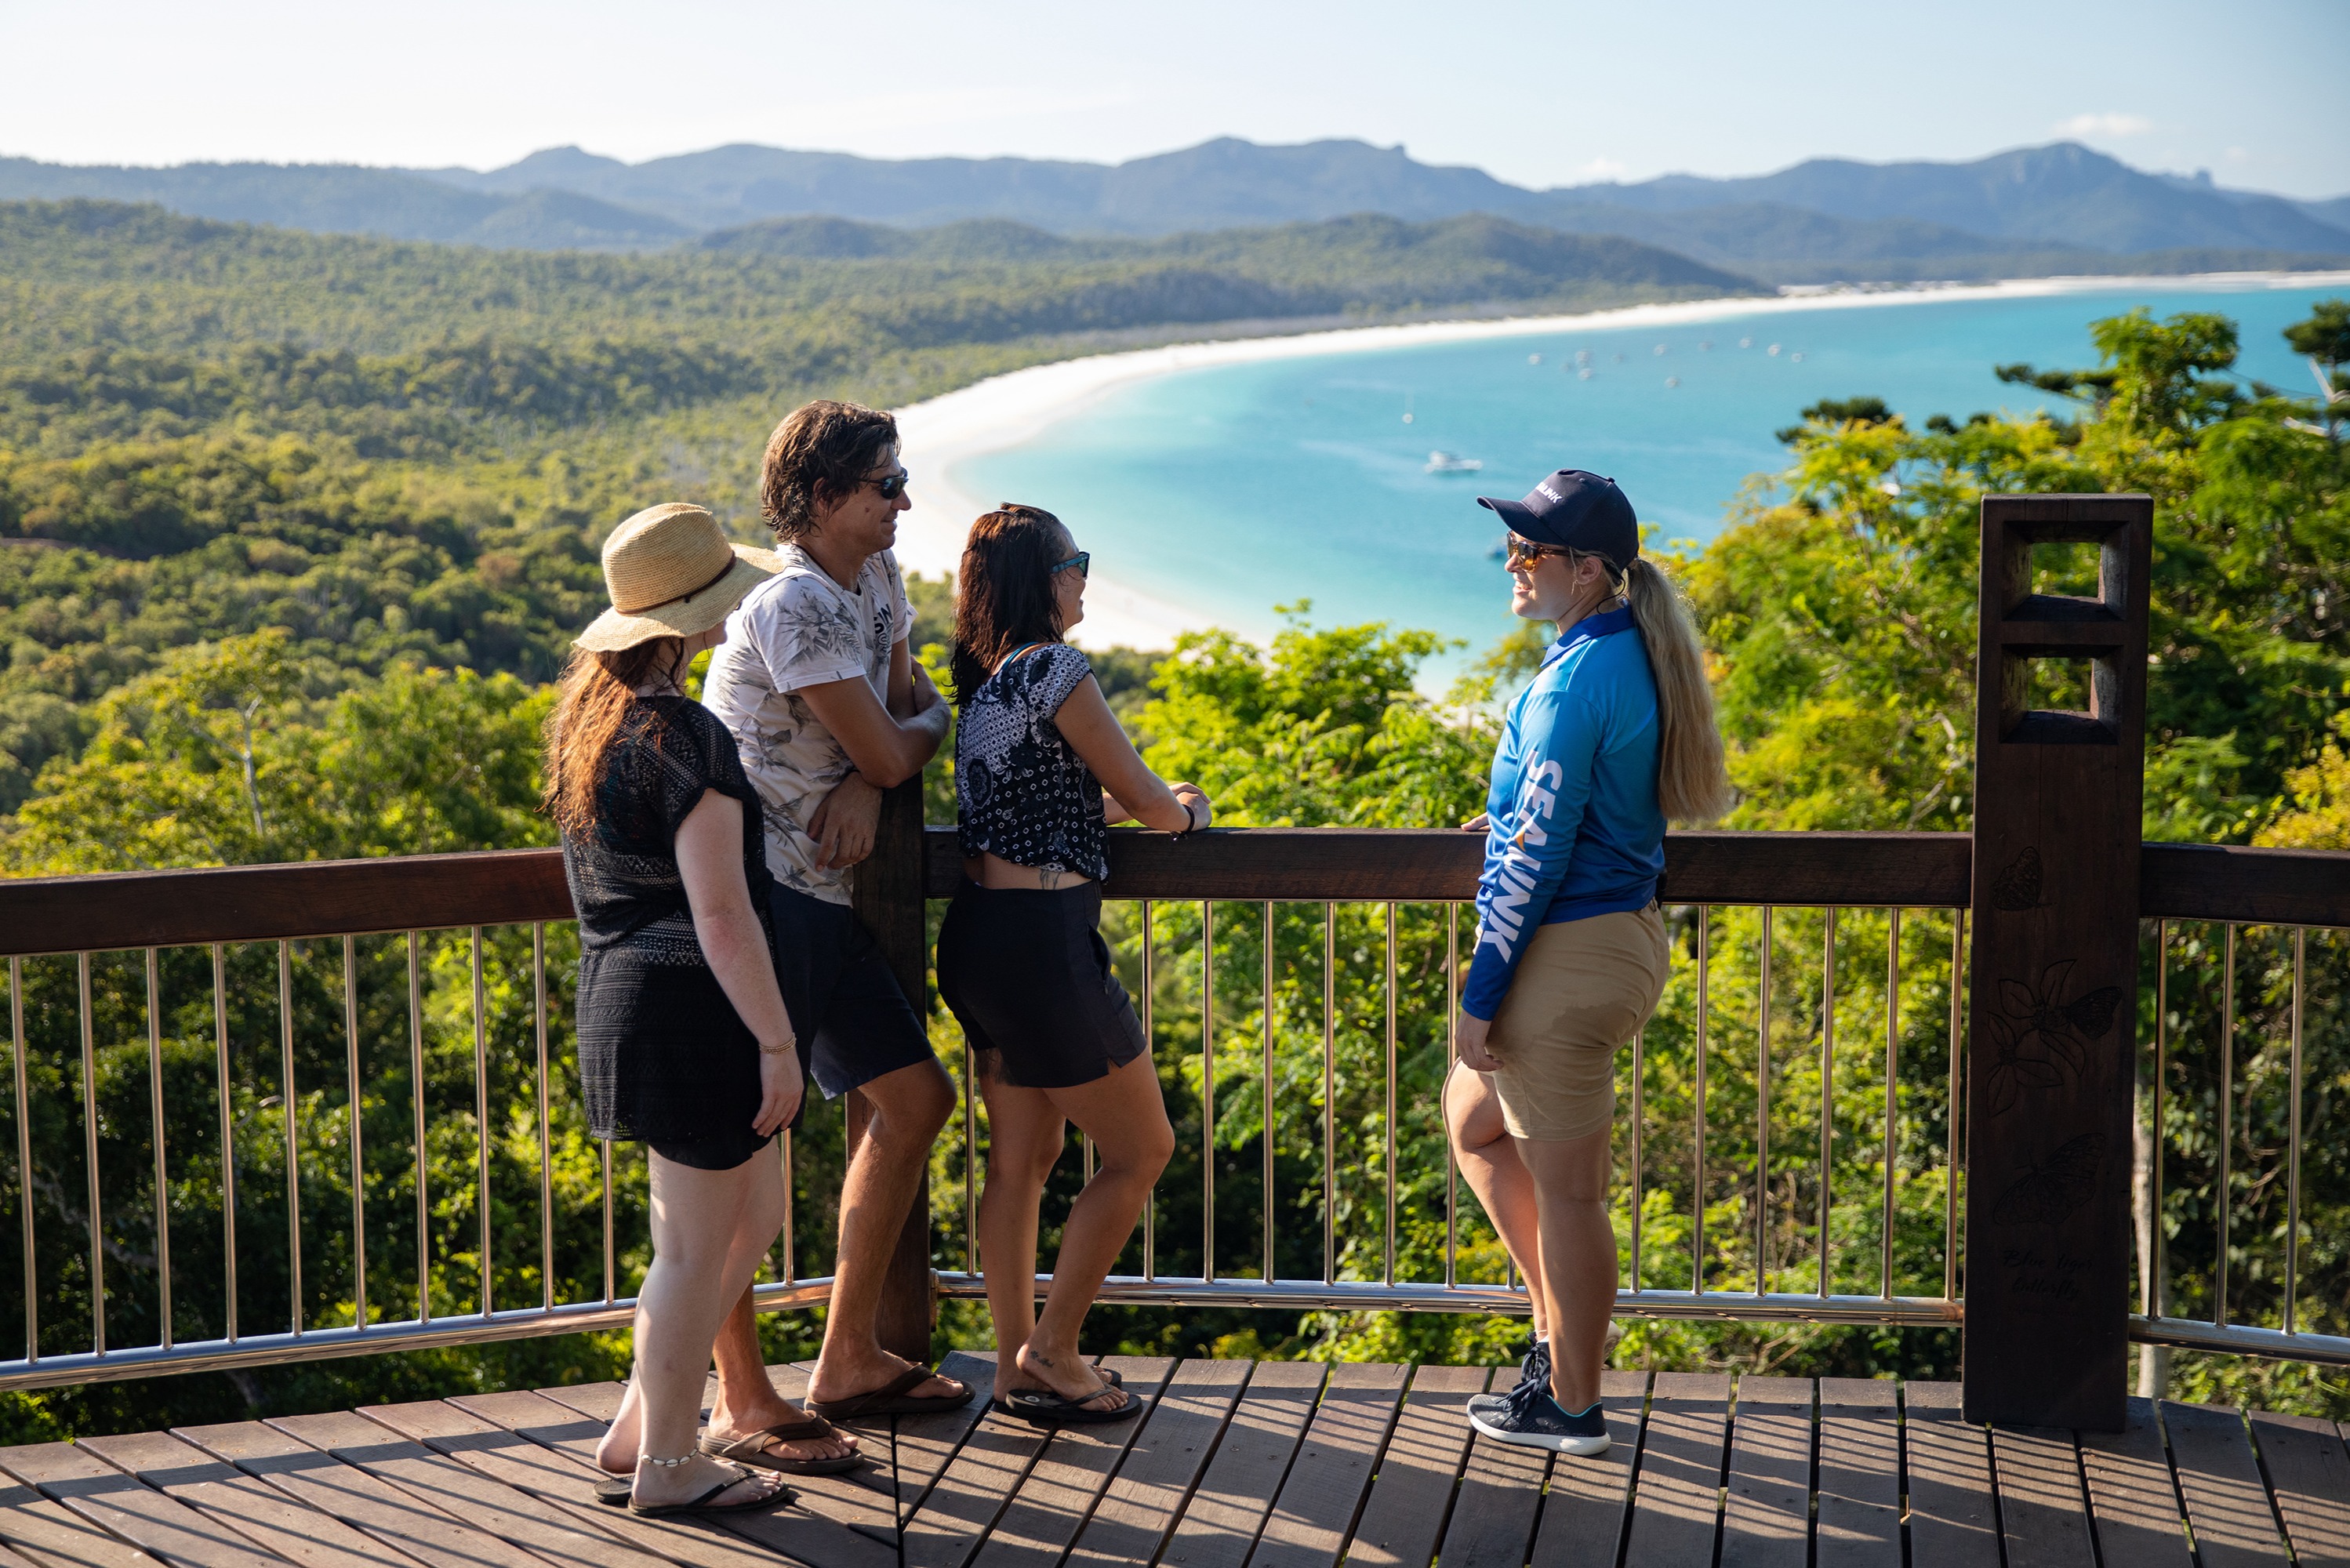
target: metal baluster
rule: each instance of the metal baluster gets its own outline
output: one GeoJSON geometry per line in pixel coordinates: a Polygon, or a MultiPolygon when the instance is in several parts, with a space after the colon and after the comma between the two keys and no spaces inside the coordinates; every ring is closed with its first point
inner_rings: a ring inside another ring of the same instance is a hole
{"type": "MultiPolygon", "coordinates": [[[[787,1125],[782,1131],[779,1139],[785,1203],[785,1213],[782,1239],[784,1263],[782,1282],[788,1286],[795,1282],[795,1183],[792,1130],[787,1125]]],[[[605,1146],[608,1158],[609,1146],[608,1142],[605,1146]]]]}
{"type": "Polygon", "coordinates": [[[1704,1273],[1705,1235],[1705,1148],[1707,1130],[1706,1088],[1709,1048],[1710,906],[1698,905],[1698,999],[1697,1060],[1694,1087],[1695,1108],[1693,1121],[1694,1221],[1692,1247],[1692,1293],[1705,1294],[1704,1273]]]}
{"type": "MultiPolygon", "coordinates": [[[[1141,1022],[1146,1045],[1146,1054],[1155,1076],[1155,1035],[1153,1024],[1154,970],[1152,909],[1149,899],[1142,899],[1142,981],[1143,991],[1141,1022]]],[[[1146,1280],[1155,1280],[1155,1229],[1156,1178],[1147,1198],[1143,1219],[1143,1275],[1146,1280]]]]}
{"type": "Polygon", "coordinates": [[[1391,901],[1386,905],[1385,976],[1387,1044],[1386,1076],[1386,1228],[1384,1282],[1389,1284],[1395,1283],[1397,1215],[1397,1068],[1398,1048],[1397,1023],[1397,906],[1391,901]]]}
{"type": "Polygon", "coordinates": [[[369,1324],[366,1280],[366,1246],[359,1028],[355,937],[346,934],[342,940],[345,1016],[347,1043],[347,1089],[354,1248],[354,1285],[355,1327],[363,1332],[369,1324]]]}
{"type": "Polygon", "coordinates": [[[973,1051],[966,1034],[962,1049],[963,1080],[963,1117],[964,1159],[963,1193],[966,1241],[966,1273],[977,1274],[979,1270],[975,1220],[976,1205],[976,1107],[977,1096],[973,1051]]]}
{"type": "Polygon", "coordinates": [[[488,1317],[494,1311],[489,1168],[486,1131],[487,1111],[487,1060],[485,987],[482,952],[481,927],[470,927],[470,955],[474,1044],[478,1219],[479,1222],[481,1315],[488,1317]]]}
{"type": "Polygon", "coordinates": [[[2214,1324],[2224,1327],[2228,1322],[2230,1173],[2233,1115],[2233,1048],[2235,1027],[2234,992],[2237,926],[2230,922],[2224,927],[2222,1046],[2220,1074],[2217,1220],[2217,1252],[2214,1324]]]}
{"type": "Polygon", "coordinates": [[[2305,928],[2295,927],[2293,940],[2293,968],[2290,1021],[2290,1101],[2288,1119],[2287,1232],[2284,1265],[2282,1329],[2287,1335],[2296,1333],[2295,1299],[2297,1285],[2298,1239],[2301,1201],[2302,1109],[2303,1073],[2303,962],[2305,955],[2305,928]]]}
{"type": "Polygon", "coordinates": [[[2163,1297],[2164,1268],[2168,1250],[2163,1225],[2164,1202],[2165,1104],[2167,1083],[2168,1009],[2167,999],[2167,961],[2168,920],[2158,921],[2158,942],[2156,1059],[2152,1102],[2152,1159],[2151,1182],[2153,1221],[2151,1229],[2151,1271],[2144,1310],[2148,1317],[2161,1317],[2167,1304],[2163,1297]]]}
{"type": "Polygon", "coordinates": [[[431,1231],[427,1172],[426,1082],[423,1064],[422,1023],[419,933],[412,929],[406,933],[407,966],[415,1173],[418,1315],[419,1324],[431,1322],[430,1279],[431,1231]]]}
{"type": "Polygon", "coordinates": [[[1274,1126],[1274,932],[1273,902],[1267,900],[1263,906],[1263,1033],[1262,1152],[1263,1264],[1262,1278],[1269,1284],[1275,1277],[1274,1236],[1275,1171],[1274,1126]]]}
{"type": "Polygon", "coordinates": [[[1335,1282],[1335,1173],[1337,1157],[1335,1141],[1335,902],[1325,900],[1325,1035],[1323,1058],[1324,1149],[1325,1283],[1335,1282]]]}
{"type": "MultiPolygon", "coordinates": [[[[1447,932],[1446,992],[1447,1071],[1441,1083],[1448,1085],[1457,1058],[1458,903],[1445,904],[1447,932]]],[[[1444,1142],[1447,1170],[1445,1267],[1444,1282],[1448,1289],[1456,1285],[1457,1195],[1458,1166],[1448,1127],[1444,1142]]],[[[1636,1198],[1634,1222],[1634,1246],[1637,1258],[1638,1217],[1636,1198]]],[[[1636,1173],[1634,1189],[1637,1196],[1638,1183],[1636,1173]]]]}
{"type": "Polygon", "coordinates": [[[1881,1222],[1881,1298],[1890,1300],[1893,1294],[1893,1270],[1897,1133],[1897,1096],[1898,1044],[1901,909],[1889,910],[1887,967],[1887,1031],[1885,1069],[1885,1127],[1883,1155],[1883,1191],[1881,1222]]]}
{"type": "Polygon", "coordinates": [[[28,1103],[28,1052],[24,1022],[22,958],[11,955],[8,963],[13,1050],[25,1306],[26,1359],[28,1363],[38,1360],[37,1273],[35,1244],[28,1103]]]}
{"type": "Polygon", "coordinates": [[[294,1024],[291,990],[290,943],[281,939],[277,945],[280,1017],[281,1072],[290,1277],[291,1332],[298,1335],[304,1328],[300,1239],[297,1103],[294,1067],[294,1024]]]}
{"type": "Polygon", "coordinates": [[[233,1345],[239,1337],[235,1219],[236,1203],[234,1103],[228,1057],[228,1034],[225,1002],[224,953],[221,943],[210,944],[215,1033],[216,1075],[223,1189],[222,1202],[224,1281],[224,1324],[226,1340],[233,1345]]]}
{"type": "Polygon", "coordinates": [[[1966,909],[1954,909],[1950,977],[1950,1019],[1946,1107],[1945,1235],[1943,1299],[1957,1299],[1957,1227],[1959,1175],[1961,1164],[1961,1064],[1963,1058],[1964,953],[1966,909]]]}
{"type": "Polygon", "coordinates": [[[1212,1282],[1215,1277],[1213,1259],[1214,1224],[1214,1080],[1212,1046],[1213,1010],[1212,968],[1213,962],[1212,901],[1202,900],[1203,934],[1201,1089],[1202,1282],[1212,1282]]]}
{"type": "Polygon", "coordinates": [[[614,1252],[614,1225],[612,1183],[612,1140],[606,1139],[601,1142],[602,1252],[604,1299],[608,1305],[616,1300],[616,1272],[614,1252]]]}
{"type": "Polygon", "coordinates": [[[1773,908],[1765,904],[1762,911],[1762,932],[1757,1076],[1757,1152],[1755,1187],[1755,1293],[1760,1296],[1767,1293],[1767,1252],[1770,1106],[1771,995],[1773,908]]]}
{"type": "Polygon", "coordinates": [[[78,971],[88,1215],[91,1302],[93,1319],[93,1352],[100,1356],[106,1353],[105,1299],[99,1170],[98,1124],[94,1069],[94,1029],[91,979],[91,955],[85,950],[78,954],[78,971]]]}
{"type": "Polygon", "coordinates": [[[554,1264],[550,1116],[547,999],[544,922],[535,922],[533,928],[534,1011],[537,1074],[537,1112],[540,1163],[543,1310],[551,1311],[554,1305],[553,1282],[554,1264]]]}
{"type": "Polygon", "coordinates": [[[1637,1295],[1642,1289],[1642,1220],[1644,1204],[1643,1170],[1645,1124],[1644,1092],[1645,1072],[1644,1053],[1645,1025],[1635,1033],[1632,1079],[1633,1123],[1629,1176],[1632,1202],[1630,1217],[1630,1292],[1637,1295]]]}
{"type": "Polygon", "coordinates": [[[1824,1298],[1832,1293],[1832,1267],[1833,1165],[1835,1106],[1835,941],[1837,910],[1832,906],[1825,910],[1824,947],[1817,1234],[1818,1263],[1818,1294],[1824,1298]]]}
{"type": "Polygon", "coordinates": [[[153,1160],[161,1347],[170,1349],[173,1344],[173,1318],[171,1275],[168,1195],[160,1017],[161,988],[157,950],[151,946],[144,950],[153,1160]]]}

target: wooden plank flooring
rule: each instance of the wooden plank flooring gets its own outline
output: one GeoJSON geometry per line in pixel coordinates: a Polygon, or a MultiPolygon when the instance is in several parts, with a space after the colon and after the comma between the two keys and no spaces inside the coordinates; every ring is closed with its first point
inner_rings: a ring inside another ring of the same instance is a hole
{"type": "MultiPolygon", "coordinates": [[[[595,1501],[595,1448],[621,1396],[613,1383],[473,1395],[334,1413],[0,1449],[0,1568],[743,1568],[770,1561],[830,1568],[1565,1568],[1719,1563],[1722,1567],[2101,1568],[2350,1568],[2350,1443],[2335,1423],[2171,1402],[2129,1401],[2127,1428],[2113,1435],[1967,1425],[1955,1385],[1607,1372],[1602,1386],[1615,1447],[1597,1459],[1559,1458],[1474,1436],[1461,1407],[1474,1393],[1514,1381],[1513,1369],[1110,1358],[1145,1410],[1132,1422],[1045,1431],[989,1408],[993,1358],[958,1353],[947,1367],[980,1391],[972,1408],[939,1417],[857,1424],[868,1468],[805,1483],[793,1508],[727,1520],[646,1520],[595,1501]]],[[[786,1397],[805,1393],[806,1367],[770,1371],[786,1397]]]]}

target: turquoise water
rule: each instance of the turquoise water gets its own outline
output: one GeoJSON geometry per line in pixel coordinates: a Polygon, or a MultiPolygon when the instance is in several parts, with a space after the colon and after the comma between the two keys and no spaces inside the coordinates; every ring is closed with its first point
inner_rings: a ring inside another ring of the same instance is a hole
{"type": "Polygon", "coordinates": [[[1378,620],[1436,629],[1482,649],[1509,628],[1506,582],[1490,552],[1501,530],[1475,494],[1522,495],[1555,467],[1579,466],[1613,476],[1666,539],[1710,539],[1748,476],[1778,470],[1786,455],[1773,435],[1818,399],[1876,395],[1919,425],[1929,414],[2039,408],[2045,395],[1995,380],[1992,366],[2023,359],[2043,368],[2093,365],[2088,323],[2143,303],[2158,314],[2217,309],[2240,322],[2243,372],[2298,392],[2312,389],[2308,369],[2282,342],[2281,328],[2345,289],[2184,287],[2171,282],[2036,298],[1936,301],[1754,314],[1674,327],[1537,334],[1180,371],[1117,389],[1024,445],[958,464],[956,480],[968,493],[1047,506],[1066,520],[1106,576],[1259,638],[1278,627],[1273,606],[1310,597],[1318,624],[1378,620]],[[1476,474],[1427,474],[1423,467],[1434,448],[1483,460],[1476,474]]]}

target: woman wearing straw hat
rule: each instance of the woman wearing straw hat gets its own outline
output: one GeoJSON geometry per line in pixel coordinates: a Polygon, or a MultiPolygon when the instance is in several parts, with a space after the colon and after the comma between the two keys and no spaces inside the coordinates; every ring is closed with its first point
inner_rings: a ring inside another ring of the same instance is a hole
{"type": "Polygon", "coordinates": [[[715,1459],[697,1448],[700,1402],[718,1327],[782,1228],[785,1201],[778,1159],[757,1158],[798,1114],[803,1064],[775,976],[765,919],[768,879],[760,807],[727,730],[681,689],[691,659],[721,641],[728,610],[774,570],[772,556],[731,544],[702,507],[671,503],[640,512],[618,526],[601,553],[612,606],[577,639],[546,732],[546,803],[562,832],[565,865],[581,929],[577,1044],[591,1136],[642,1139],[650,1150],[653,1261],[638,1296],[633,1373],[614,1434],[635,1428],[636,1469],[622,1502],[638,1514],[746,1512],[778,1507],[793,1495],[778,1475],[715,1459]]]}

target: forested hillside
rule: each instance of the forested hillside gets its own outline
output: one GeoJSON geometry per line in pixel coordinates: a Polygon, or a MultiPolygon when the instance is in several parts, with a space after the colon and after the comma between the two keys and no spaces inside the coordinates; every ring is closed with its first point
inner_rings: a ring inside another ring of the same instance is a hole
{"type": "Polygon", "coordinates": [[[1740,292],[1742,280],[1627,241],[1587,241],[1476,217],[1425,225],[1370,219],[1141,245],[952,242],[918,254],[797,254],[751,234],[726,246],[652,257],[495,251],[317,235],[176,217],[154,208],[78,202],[0,205],[0,816],[24,801],[43,764],[71,754],[93,731],[90,703],[175,646],[284,628],[299,690],[321,701],[406,659],[546,680],[601,590],[595,554],[604,530],[650,495],[696,498],[752,537],[750,471],[765,431],[785,408],[823,391],[898,405],[1022,364],[1087,350],[1091,334],[1253,319],[1367,318],[1458,305],[1531,309],[1740,292]]]}

